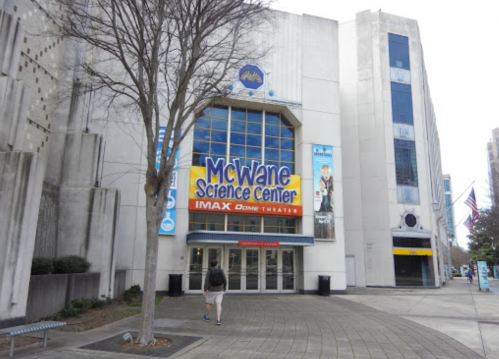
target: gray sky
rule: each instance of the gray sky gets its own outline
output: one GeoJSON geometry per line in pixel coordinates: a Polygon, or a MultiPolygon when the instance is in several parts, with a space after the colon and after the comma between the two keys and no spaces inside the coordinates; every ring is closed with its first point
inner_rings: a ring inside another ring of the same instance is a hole
{"type": "MultiPolygon", "coordinates": [[[[499,126],[499,118],[496,107],[499,102],[498,90],[492,84],[499,84],[499,42],[496,38],[499,34],[499,0],[477,0],[472,2],[460,0],[451,1],[447,0],[351,0],[347,1],[327,0],[278,0],[273,8],[299,14],[304,13],[334,19],[341,23],[355,19],[355,13],[365,10],[380,11],[417,20],[420,28],[427,74],[439,132],[442,160],[443,174],[451,174],[454,201],[473,180],[479,208],[490,206],[486,144],[491,138],[492,129],[499,126]]],[[[454,207],[456,223],[468,215],[471,209],[463,203],[471,190],[467,190],[465,195],[457,201],[454,207]]],[[[461,246],[467,246],[467,230],[460,222],[456,229],[457,237],[461,246]]]]}

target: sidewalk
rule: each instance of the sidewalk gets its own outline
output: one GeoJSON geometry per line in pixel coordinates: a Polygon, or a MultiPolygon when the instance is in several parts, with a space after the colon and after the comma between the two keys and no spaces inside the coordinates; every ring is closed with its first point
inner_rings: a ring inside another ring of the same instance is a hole
{"type": "MultiPolygon", "coordinates": [[[[224,301],[223,326],[216,326],[213,320],[205,323],[202,319],[204,305],[202,296],[188,296],[177,298],[166,297],[156,309],[156,332],[201,337],[202,339],[169,357],[185,359],[232,358],[337,358],[341,359],[394,358],[482,358],[485,353],[487,358],[499,358],[499,347],[495,342],[499,336],[499,325],[478,322],[491,321],[499,322],[499,317],[495,310],[499,303],[499,296],[491,292],[478,292],[477,288],[462,280],[455,280],[442,289],[432,290],[352,289],[349,295],[326,297],[303,295],[226,295],[224,301]]],[[[15,350],[15,358],[49,358],[53,359],[72,358],[142,358],[146,357],[83,349],[79,347],[119,334],[136,329],[138,318],[134,317],[86,332],[74,334],[53,331],[47,348],[43,349],[40,344],[15,350]]],[[[0,354],[7,357],[6,351],[0,354]]]]}
{"type": "Polygon", "coordinates": [[[456,278],[442,288],[433,290],[423,289],[416,289],[398,290],[369,288],[349,290],[349,295],[342,297],[348,300],[363,304],[401,317],[423,325],[443,333],[465,345],[481,355],[491,359],[499,359],[499,282],[489,278],[490,292],[478,290],[477,278],[474,278],[474,283],[470,284],[466,278],[456,278]]]}

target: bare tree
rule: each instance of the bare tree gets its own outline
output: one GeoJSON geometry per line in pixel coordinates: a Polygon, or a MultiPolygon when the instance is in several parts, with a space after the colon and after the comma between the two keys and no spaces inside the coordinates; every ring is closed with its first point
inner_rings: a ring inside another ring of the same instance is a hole
{"type": "Polygon", "coordinates": [[[469,254],[465,250],[458,246],[454,246],[450,248],[450,250],[452,265],[457,268],[465,264],[468,264],[469,260],[469,254]]]}
{"type": "Polygon", "coordinates": [[[270,0],[58,0],[68,15],[58,21],[63,35],[90,46],[98,54],[81,64],[91,80],[93,88],[100,91],[99,96],[111,103],[125,104],[129,110],[139,113],[144,125],[147,142],[146,154],[147,164],[145,179],[147,239],[143,300],[138,340],[143,345],[154,343],[153,327],[158,245],[158,230],[164,215],[175,162],[175,155],[179,146],[200,113],[200,109],[210,101],[226,96],[229,75],[246,62],[263,57],[268,49],[255,42],[254,30],[265,28],[262,23],[268,21],[270,0]],[[158,171],[156,165],[159,131],[161,125],[166,126],[158,171]],[[172,136],[171,151],[168,154],[168,144],[172,136]]]}

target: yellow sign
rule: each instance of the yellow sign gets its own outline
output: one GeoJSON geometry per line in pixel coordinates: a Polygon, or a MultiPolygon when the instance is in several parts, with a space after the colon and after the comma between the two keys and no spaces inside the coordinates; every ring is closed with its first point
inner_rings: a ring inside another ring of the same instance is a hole
{"type": "Polygon", "coordinates": [[[301,176],[291,175],[287,167],[278,168],[271,165],[262,165],[254,161],[252,167],[243,166],[238,158],[228,165],[220,158],[215,164],[211,158],[206,158],[206,167],[191,166],[189,193],[189,210],[227,212],[283,215],[296,216],[302,216],[301,191],[301,176]]]}
{"type": "Polygon", "coordinates": [[[394,248],[393,250],[393,254],[396,255],[406,255],[425,256],[432,256],[432,250],[430,249],[408,249],[394,248]]]}

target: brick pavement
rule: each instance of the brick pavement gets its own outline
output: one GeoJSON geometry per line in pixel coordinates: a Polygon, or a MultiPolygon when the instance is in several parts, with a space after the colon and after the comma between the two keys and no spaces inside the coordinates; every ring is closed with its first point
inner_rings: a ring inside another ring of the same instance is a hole
{"type": "MultiPolygon", "coordinates": [[[[201,295],[176,298],[166,297],[156,309],[156,332],[202,336],[202,340],[169,358],[185,359],[234,358],[240,359],[251,358],[324,358],[351,359],[383,358],[398,359],[435,358],[470,359],[482,357],[467,347],[446,335],[393,314],[389,314],[367,306],[337,297],[325,297],[301,295],[225,295],[222,318],[223,326],[216,326],[214,320],[206,322],[201,318],[205,307],[201,295]]],[[[117,358],[116,354],[78,349],[82,345],[132,329],[136,329],[137,316],[87,332],[75,334],[56,333],[45,350],[38,346],[16,350],[16,358],[49,358],[53,359],[72,358],[117,358]]],[[[136,356],[119,355],[120,358],[131,358],[136,356]]]]}

